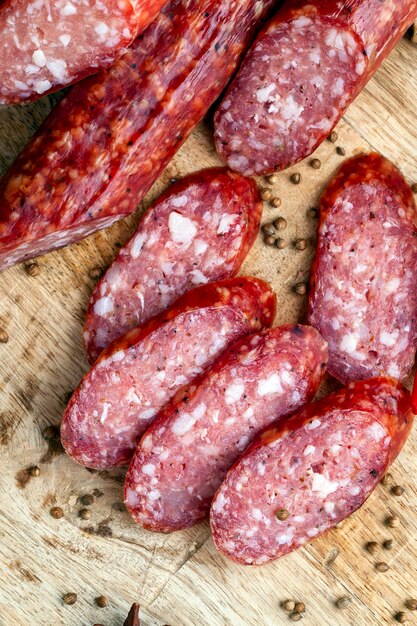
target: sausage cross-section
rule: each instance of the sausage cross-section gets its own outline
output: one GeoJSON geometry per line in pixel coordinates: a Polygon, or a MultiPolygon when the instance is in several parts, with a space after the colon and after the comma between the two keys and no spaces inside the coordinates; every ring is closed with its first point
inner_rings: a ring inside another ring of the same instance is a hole
{"type": "Polygon", "coordinates": [[[413,418],[410,405],[410,394],[392,379],[377,378],[354,383],[318,402],[312,403],[299,413],[270,427],[259,436],[230,470],[214,498],[211,508],[211,526],[216,547],[222,554],[241,564],[262,564],[285,555],[331,528],[351,514],[364,503],[404,444],[411,429],[413,418]]]}
{"type": "Polygon", "coordinates": [[[397,168],[385,158],[375,153],[347,159],[325,190],[321,198],[319,234],[316,254],[311,273],[311,284],[309,302],[309,322],[316,327],[329,344],[329,372],[344,383],[383,374],[404,380],[413,365],[417,344],[417,284],[415,279],[417,264],[417,213],[412,191],[397,168]]]}
{"type": "Polygon", "coordinates": [[[201,286],[185,294],[166,311],[120,338],[104,350],[72,396],[66,409],[61,428],[61,437],[65,450],[77,462],[92,468],[102,469],[124,464],[130,460],[139,439],[161,408],[182,388],[204,372],[232,343],[249,334],[271,325],[275,312],[275,296],[267,284],[254,278],[241,277],[201,286]]]}
{"type": "Polygon", "coordinates": [[[125,499],[128,509],[136,521],[152,531],[169,532],[190,526],[208,516],[211,499],[230,466],[259,432],[278,416],[285,417],[312,399],[326,370],[327,345],[312,327],[296,325],[279,327],[250,336],[233,345],[210,369],[198,385],[170,403],[163,409],[141,440],[128,471],[125,487],[125,499]]]}
{"type": "Polygon", "coordinates": [[[146,213],[133,237],[121,251],[93,292],[87,312],[83,335],[85,348],[90,360],[94,361],[102,350],[115,339],[165,309],[181,295],[197,285],[234,276],[238,271],[257,234],[262,210],[262,202],[255,182],[223,168],[213,168],[189,175],[168,189],[146,213]]]}

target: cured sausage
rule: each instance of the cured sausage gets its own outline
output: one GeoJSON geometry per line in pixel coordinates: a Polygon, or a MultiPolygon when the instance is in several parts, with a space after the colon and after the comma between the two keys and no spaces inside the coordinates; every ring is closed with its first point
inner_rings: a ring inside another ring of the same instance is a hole
{"type": "Polygon", "coordinates": [[[221,553],[238,563],[259,565],[283,556],[333,527],[360,507],[371,493],[404,444],[411,429],[413,418],[411,411],[409,393],[391,378],[376,378],[354,383],[320,401],[311,404],[299,413],[270,427],[258,437],[228,473],[213,501],[210,513],[214,544],[221,553]]]}
{"type": "Polygon", "coordinates": [[[113,64],[126,50],[136,36],[146,28],[156,16],[166,0],[59,0],[34,2],[30,0],[7,0],[0,8],[0,29],[2,44],[2,59],[0,67],[0,104],[9,104],[32,100],[70,84],[113,64]]]}
{"type": "Polygon", "coordinates": [[[276,328],[245,338],[233,346],[213,365],[197,387],[193,387],[165,407],[142,438],[129,468],[125,485],[125,503],[134,519],[150,530],[162,532],[169,532],[193,525],[207,516],[212,498],[228,469],[258,432],[278,416],[283,417],[298,409],[313,397],[326,370],[327,345],[312,327],[296,325],[276,328]]]}
{"type": "Polygon", "coordinates": [[[343,382],[348,382],[380,375],[387,375],[400,379],[405,378],[412,367],[417,346],[417,285],[414,277],[417,264],[417,213],[412,191],[397,168],[385,158],[375,153],[347,159],[325,190],[321,199],[319,235],[316,254],[312,269],[309,303],[309,322],[316,327],[329,344],[329,372],[343,382]]]}
{"type": "Polygon", "coordinates": [[[93,468],[102,469],[125,464],[130,460],[139,438],[150,424],[163,405],[215,361],[225,349],[237,340],[272,323],[275,311],[275,296],[267,284],[254,278],[241,277],[198,287],[182,296],[170,309],[123,336],[105,349],[72,396],[64,414],[61,429],[62,442],[67,453],[80,464],[93,468]]]}
{"type": "Polygon", "coordinates": [[[262,202],[255,182],[222,168],[213,168],[187,176],[167,190],[147,212],[134,236],[121,251],[94,291],[87,311],[83,337],[85,349],[91,361],[95,360],[103,348],[130,329],[143,323],[166,308],[181,295],[197,285],[230,277],[237,273],[258,232],[262,209],[262,202]]]}
{"type": "Polygon", "coordinates": [[[348,107],[417,16],[417,4],[415,0],[401,0],[390,2],[378,0],[350,0],[346,2],[314,0],[292,0],[286,2],[257,38],[226,94],[215,116],[215,138],[217,151],[232,169],[246,175],[261,174],[284,169],[311,154],[327,136],[348,107]]]}
{"type": "Polygon", "coordinates": [[[52,113],[12,166],[0,184],[0,270],[21,261],[80,240],[100,228],[104,228],[133,211],[167,164],[225,87],[273,0],[171,0],[143,35],[138,37],[125,55],[111,68],[74,86],[52,113]]]}

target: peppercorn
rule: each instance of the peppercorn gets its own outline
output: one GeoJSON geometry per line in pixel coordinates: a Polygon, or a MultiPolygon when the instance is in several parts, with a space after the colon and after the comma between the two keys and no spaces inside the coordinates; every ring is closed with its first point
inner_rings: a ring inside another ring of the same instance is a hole
{"type": "Polygon", "coordinates": [[[282,217],[277,217],[273,222],[273,226],[279,231],[285,230],[287,227],[287,221],[286,219],[282,217]]]}
{"type": "Polygon", "coordinates": [[[276,240],[274,236],[270,235],[264,237],[264,241],[267,246],[274,246],[276,240]]]}
{"type": "Polygon", "coordinates": [[[86,494],[82,497],[81,501],[83,505],[88,506],[92,505],[94,502],[94,496],[91,494],[86,494]]]}
{"type": "Polygon", "coordinates": [[[301,175],[298,173],[294,173],[290,175],[290,180],[294,185],[298,185],[300,183],[301,179],[301,175]]]}
{"type": "Polygon", "coordinates": [[[336,602],[336,604],[337,608],[342,609],[347,608],[347,606],[349,606],[352,601],[352,598],[349,596],[342,596],[344,597],[340,597],[336,602]]]}
{"type": "Polygon", "coordinates": [[[0,329],[0,343],[7,343],[9,339],[9,336],[6,330],[4,329],[0,329]]]}
{"type": "Polygon", "coordinates": [[[275,234],[275,230],[274,225],[270,222],[263,224],[262,229],[263,233],[266,235],[273,235],[275,234]]]}
{"type": "Polygon", "coordinates": [[[417,193],[417,183],[413,183],[411,187],[411,188],[413,192],[413,193],[417,193]]]}
{"type": "Polygon", "coordinates": [[[76,603],[77,599],[77,594],[73,592],[68,592],[63,596],[63,600],[65,604],[69,605],[73,605],[76,603]]]}
{"type": "Polygon", "coordinates": [[[305,295],[307,292],[307,285],[304,283],[297,283],[293,288],[294,292],[298,295],[305,295]]]}
{"type": "Polygon", "coordinates": [[[307,211],[307,216],[311,218],[316,219],[318,216],[318,209],[314,207],[310,207],[307,211]]]}
{"type": "Polygon", "coordinates": [[[33,477],[38,477],[40,474],[40,468],[37,466],[31,466],[33,467],[29,468],[29,474],[33,477]]]}
{"type": "Polygon", "coordinates": [[[404,611],[400,611],[395,614],[395,620],[398,622],[403,624],[407,622],[407,615],[404,611]]]}
{"type": "Polygon", "coordinates": [[[332,131],[328,137],[328,139],[331,143],[335,143],[337,141],[338,137],[338,133],[336,131],[332,131]]]}
{"type": "Polygon", "coordinates": [[[300,238],[296,240],[295,239],[294,245],[295,249],[299,250],[301,251],[306,249],[307,247],[307,243],[305,239],[300,238]]]}
{"type": "Polygon", "coordinates": [[[277,207],[281,206],[281,199],[278,197],[273,197],[270,202],[271,206],[275,207],[273,208],[279,208],[277,207]]]}
{"type": "Polygon", "coordinates": [[[91,510],[86,508],[84,508],[80,510],[78,514],[81,519],[86,520],[90,519],[92,514],[91,515],[91,510]]]}
{"type": "Polygon", "coordinates": [[[294,622],[299,621],[303,618],[302,614],[297,612],[292,612],[289,617],[290,620],[294,622]]]}
{"type": "Polygon", "coordinates": [[[311,167],[314,169],[320,169],[321,165],[321,161],[317,158],[313,158],[310,162],[311,167]]]}
{"type": "Polygon", "coordinates": [[[89,276],[90,278],[95,280],[100,278],[102,276],[103,272],[103,270],[99,267],[92,267],[89,272],[89,276]]]}
{"type": "Polygon", "coordinates": [[[271,190],[267,188],[263,188],[260,192],[261,198],[266,201],[270,200],[273,196],[272,197],[272,192],[271,190]]]}
{"type": "Polygon", "coordinates": [[[101,595],[95,599],[96,604],[101,608],[104,608],[108,606],[109,602],[108,597],[103,595],[101,595]]]}
{"type": "Polygon", "coordinates": [[[416,611],[417,609],[417,599],[407,599],[405,603],[405,605],[408,609],[412,611],[416,611]]]}
{"type": "Polygon", "coordinates": [[[275,514],[278,520],[283,521],[285,521],[290,515],[290,513],[285,509],[279,509],[275,514]]]}
{"type": "Polygon", "coordinates": [[[396,485],[391,488],[391,493],[396,496],[400,496],[404,494],[404,489],[403,487],[399,485],[396,485]]]}
{"type": "Polygon", "coordinates": [[[384,573],[388,571],[389,569],[389,565],[385,562],[378,562],[377,564],[376,562],[375,569],[379,572],[384,573]]]}
{"type": "Polygon", "coordinates": [[[390,515],[386,520],[386,524],[388,527],[395,528],[399,526],[400,524],[400,519],[395,515],[390,515]]]}
{"type": "Polygon", "coordinates": [[[383,542],[383,547],[388,550],[391,550],[394,544],[394,541],[392,539],[388,539],[383,542]]]}
{"type": "Polygon", "coordinates": [[[366,548],[369,553],[373,555],[377,552],[378,548],[378,546],[377,542],[373,541],[371,541],[366,544],[366,548]]]}
{"type": "Polygon", "coordinates": [[[50,509],[50,515],[55,519],[61,519],[64,515],[62,508],[58,507],[54,507],[50,509]]]}
{"type": "Polygon", "coordinates": [[[286,247],[286,243],[284,239],[282,238],[277,238],[275,242],[275,246],[279,249],[283,249],[286,247]]]}
{"type": "Polygon", "coordinates": [[[299,613],[301,613],[305,612],[305,607],[304,603],[297,601],[295,604],[294,610],[299,613]]]}
{"type": "Polygon", "coordinates": [[[25,268],[26,271],[29,276],[34,277],[38,276],[40,273],[40,268],[38,263],[37,262],[33,262],[26,265],[25,268]]]}
{"type": "Polygon", "coordinates": [[[290,612],[294,610],[295,604],[294,600],[288,599],[284,601],[283,601],[281,605],[283,609],[290,612]]]}
{"type": "Polygon", "coordinates": [[[341,156],[345,156],[346,152],[344,148],[340,146],[337,146],[336,151],[337,154],[341,156]]]}
{"type": "Polygon", "coordinates": [[[50,440],[54,439],[58,437],[58,430],[55,426],[49,425],[44,429],[43,434],[44,439],[49,440],[50,440]]]}
{"type": "Polygon", "coordinates": [[[277,176],[274,174],[270,174],[272,175],[267,175],[265,176],[265,180],[266,180],[268,184],[275,184],[273,183],[277,182],[277,176]]]}
{"type": "Polygon", "coordinates": [[[382,485],[386,486],[391,484],[393,480],[393,477],[391,473],[386,473],[382,478],[380,482],[382,485]]]}

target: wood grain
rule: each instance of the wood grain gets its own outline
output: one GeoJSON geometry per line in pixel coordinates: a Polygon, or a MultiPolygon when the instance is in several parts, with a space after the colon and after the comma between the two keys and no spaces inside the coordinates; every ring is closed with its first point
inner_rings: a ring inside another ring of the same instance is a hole
{"type": "MultiPolygon", "coordinates": [[[[40,274],[33,278],[19,265],[0,275],[0,326],[9,333],[9,343],[0,345],[1,363],[0,428],[1,463],[0,558],[2,576],[0,595],[0,625],[87,626],[98,622],[114,626],[122,624],[133,601],[141,602],[142,626],[273,626],[290,623],[279,603],[288,597],[302,600],[307,608],[305,623],[311,626],[383,625],[393,623],[393,613],[402,609],[406,597],[416,595],[417,525],[417,490],[413,480],[417,467],[417,442],[415,430],[392,471],[395,481],[406,487],[404,496],[395,498],[387,487],[379,486],[366,505],[342,526],[278,562],[259,568],[244,568],[228,562],[215,552],[207,524],[166,536],[147,532],[135,526],[121,506],[123,471],[92,472],[71,462],[56,443],[44,439],[43,432],[48,425],[59,425],[68,393],[76,386],[88,366],[81,349],[81,333],[84,311],[94,283],[88,271],[95,267],[105,268],[132,232],[142,210],[167,186],[169,179],[219,162],[213,148],[209,126],[203,124],[195,131],[145,199],[136,215],[78,244],[39,259],[40,274]],[[363,549],[368,540],[381,541],[389,537],[396,539],[392,552],[381,548],[374,558],[363,549]],[[89,492],[95,495],[90,520],[80,520],[81,497],[89,492]],[[384,519],[391,511],[399,514],[402,525],[393,531],[384,526],[384,519]],[[335,608],[336,598],[348,594],[354,600],[346,610],[335,608]],[[71,590],[79,595],[74,606],[63,605],[62,596],[71,590]],[[109,607],[100,610],[93,599],[102,593],[110,597],[109,607]],[[390,570],[383,575],[374,570],[377,559],[390,563],[390,570]],[[63,507],[64,517],[58,520],[49,515],[52,506],[63,507]],[[40,477],[32,477],[26,470],[34,464],[40,467],[40,477]]],[[[295,251],[290,244],[297,237],[314,238],[315,221],[307,216],[307,209],[316,204],[322,187],[343,159],[335,151],[337,144],[345,147],[347,156],[374,147],[396,162],[411,182],[417,180],[417,126],[415,122],[415,95],[417,91],[417,48],[404,39],[352,107],[338,127],[339,141],[334,145],[326,141],[315,154],[323,164],[319,170],[312,169],[308,160],[279,175],[273,192],[282,199],[282,208],[273,209],[265,204],[264,220],[283,215],[289,222],[284,235],[289,245],[283,250],[266,248],[259,237],[241,271],[269,280],[276,290],[279,303],[276,323],[304,320],[306,299],[291,293],[292,284],[307,279],[313,251],[312,243],[305,251],[295,251]],[[297,170],[301,175],[300,186],[291,185],[289,175],[297,170]]],[[[0,167],[4,170],[49,110],[49,98],[36,104],[0,110],[0,167]]],[[[325,390],[332,389],[332,381],[326,381],[325,390]]]]}

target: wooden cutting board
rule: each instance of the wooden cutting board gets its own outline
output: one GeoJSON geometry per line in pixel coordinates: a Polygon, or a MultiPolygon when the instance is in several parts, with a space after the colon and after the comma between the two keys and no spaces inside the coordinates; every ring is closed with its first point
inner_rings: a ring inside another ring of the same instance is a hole
{"type": "MultiPolygon", "coordinates": [[[[417,438],[415,430],[392,470],[395,483],[406,487],[403,497],[392,496],[390,488],[379,485],[364,507],[339,528],[277,562],[258,568],[245,568],[226,561],[214,549],[207,523],[170,535],[153,534],[135,526],[122,506],[123,471],[93,472],[72,463],[53,440],[47,442],[42,434],[49,425],[59,425],[69,391],[73,390],[88,367],[81,348],[81,332],[85,308],[95,281],[88,274],[94,267],[106,268],[138,222],[139,213],[76,245],[40,258],[38,276],[30,276],[21,264],[0,275],[0,328],[8,332],[9,341],[0,345],[0,567],[0,626],[89,626],[98,622],[107,626],[121,626],[132,601],[141,602],[142,626],[277,626],[291,623],[279,603],[288,597],[302,600],[307,607],[304,623],[311,626],[381,625],[394,623],[393,614],[402,609],[406,598],[417,595],[417,491],[414,479],[417,468],[417,438]],[[392,537],[396,543],[390,552],[381,547],[373,557],[363,547],[370,539],[379,542],[392,537]],[[95,495],[89,520],[79,518],[80,498],[87,493],[95,495]],[[386,527],[383,520],[392,513],[397,513],[402,524],[393,530],[386,527]],[[353,602],[344,610],[335,608],[335,601],[348,594],[353,602]],[[110,598],[108,608],[98,608],[93,600],[102,593],[110,598]],[[68,592],[78,593],[77,603],[67,607],[61,598],[68,592]],[[56,520],[49,514],[52,506],[62,507],[65,517],[56,520]],[[385,574],[374,570],[377,561],[386,561],[391,568],[385,574]],[[31,477],[26,468],[36,465],[41,469],[39,477],[31,477]]],[[[338,126],[338,143],[324,142],[315,155],[323,165],[313,170],[308,160],[279,175],[272,193],[283,201],[279,210],[265,204],[264,221],[282,214],[289,222],[283,235],[290,245],[283,250],[265,247],[260,235],[242,270],[272,282],[279,299],[277,324],[304,319],[306,298],[292,293],[292,285],[307,278],[313,253],[312,241],[306,251],[296,251],[290,244],[296,237],[313,238],[316,224],[306,211],[316,205],[320,190],[344,158],[336,153],[336,146],[344,147],[347,157],[374,147],[398,164],[410,182],[417,181],[417,135],[416,112],[417,78],[417,47],[403,40],[338,126]],[[288,178],[293,171],[301,174],[300,185],[292,185],[288,178]]],[[[0,168],[5,169],[50,108],[47,99],[33,105],[0,110],[0,168]]],[[[142,210],[167,186],[169,179],[218,163],[208,126],[202,125],[192,135],[141,205],[142,210]]],[[[417,624],[417,612],[409,623],[417,624]]]]}

